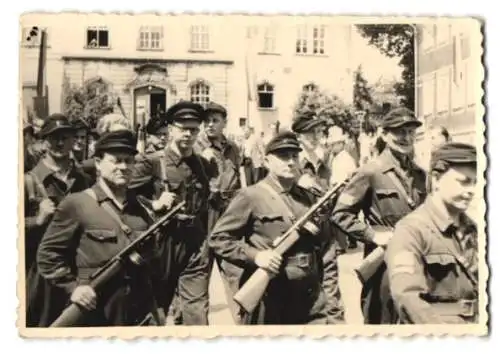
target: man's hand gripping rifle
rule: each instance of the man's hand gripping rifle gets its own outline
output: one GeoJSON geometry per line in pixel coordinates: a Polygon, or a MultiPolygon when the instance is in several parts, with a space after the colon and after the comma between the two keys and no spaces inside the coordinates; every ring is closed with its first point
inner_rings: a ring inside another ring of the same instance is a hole
{"type": "MultiPolygon", "coordinates": [[[[157,235],[160,229],[167,225],[185,206],[185,202],[181,202],[175,206],[153,224],[137,238],[100,268],[90,277],[91,281],[89,285],[99,294],[99,290],[117,275],[123,267],[125,263],[130,262],[138,265],[142,264],[143,260],[140,254],[141,248],[157,235]]],[[[65,309],[59,317],[52,323],[50,327],[66,327],[71,326],[79,322],[86,312],[81,306],[73,303],[65,309]]]]}
{"type": "MultiPolygon", "coordinates": [[[[339,190],[347,181],[335,185],[329,190],[299,219],[280,237],[273,242],[274,251],[281,255],[285,253],[297,242],[300,237],[300,231],[305,230],[310,233],[319,228],[311,220],[315,218],[320,210],[329,204],[339,190]]],[[[233,297],[234,301],[244,309],[247,313],[251,313],[256,307],[262,298],[273,275],[262,268],[258,268],[233,297]]]]}

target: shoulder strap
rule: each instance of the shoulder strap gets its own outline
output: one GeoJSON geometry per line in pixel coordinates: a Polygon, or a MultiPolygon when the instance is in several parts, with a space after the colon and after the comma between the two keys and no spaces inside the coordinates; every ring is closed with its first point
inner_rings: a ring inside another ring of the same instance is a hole
{"type": "Polygon", "coordinates": [[[393,171],[389,171],[391,173],[387,174],[388,176],[393,182],[395,186],[408,203],[409,207],[413,210],[416,206],[415,203],[401,183],[393,171]]]}
{"type": "Polygon", "coordinates": [[[287,215],[283,215],[292,223],[296,218],[294,214],[291,210],[289,206],[284,201],[280,195],[268,184],[264,181],[263,180],[262,182],[257,184],[272,196],[271,197],[277,201],[282,204],[282,209],[285,213],[287,215]]]}
{"type": "MultiPolygon", "coordinates": [[[[111,206],[109,202],[106,201],[102,203],[101,202],[100,206],[107,211],[110,216],[119,224],[121,230],[128,236],[130,235],[132,231],[130,227],[128,225],[124,224],[120,216],[116,213],[115,209],[111,206]]],[[[94,191],[90,188],[84,191],[84,192],[97,202],[97,197],[94,191]]]]}

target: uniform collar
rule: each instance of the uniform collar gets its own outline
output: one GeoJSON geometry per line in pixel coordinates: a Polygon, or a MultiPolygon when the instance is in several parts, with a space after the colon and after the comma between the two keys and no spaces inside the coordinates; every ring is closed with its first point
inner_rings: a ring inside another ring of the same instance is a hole
{"type": "Polygon", "coordinates": [[[128,191],[126,201],[124,204],[120,203],[116,198],[113,193],[104,181],[103,179],[99,178],[92,188],[97,198],[99,204],[105,201],[111,201],[117,209],[121,211],[125,209],[125,208],[129,202],[130,197],[128,191]]]}
{"type": "Polygon", "coordinates": [[[431,195],[426,199],[425,204],[429,212],[430,217],[434,223],[443,234],[452,227],[468,231],[472,228],[476,228],[474,222],[465,213],[461,213],[459,216],[458,224],[456,224],[450,215],[449,212],[443,202],[436,195],[431,195]]]}
{"type": "Polygon", "coordinates": [[[272,187],[275,191],[281,194],[289,194],[294,188],[295,184],[292,184],[290,188],[289,189],[285,189],[279,182],[278,180],[268,174],[264,179],[265,183],[266,183],[272,187]]]}
{"type": "Polygon", "coordinates": [[[186,158],[193,156],[194,151],[191,155],[187,156],[182,156],[177,146],[174,142],[171,142],[165,149],[165,157],[169,159],[171,161],[177,166],[179,166],[182,161],[186,158]]]}
{"type": "Polygon", "coordinates": [[[220,147],[218,144],[214,144],[213,140],[209,139],[209,138],[205,132],[203,132],[200,136],[198,140],[198,143],[202,151],[207,148],[211,147],[216,149],[222,151],[227,147],[228,141],[224,134],[220,141],[220,147]]]}
{"type": "MultiPolygon", "coordinates": [[[[55,169],[55,167],[48,164],[45,158],[42,158],[33,169],[33,173],[41,180],[39,181],[44,181],[47,177],[53,175],[57,172],[55,169]]],[[[70,163],[70,168],[68,174],[68,181],[72,175],[76,172],[76,168],[75,163],[73,160],[70,163]]]]}
{"type": "MultiPolygon", "coordinates": [[[[382,172],[386,172],[396,167],[405,171],[409,169],[403,166],[400,159],[396,157],[394,152],[387,146],[380,155],[380,160],[382,167],[382,172]]],[[[406,166],[413,170],[418,169],[416,170],[421,170],[413,161],[409,156],[407,161],[406,166]]]]}

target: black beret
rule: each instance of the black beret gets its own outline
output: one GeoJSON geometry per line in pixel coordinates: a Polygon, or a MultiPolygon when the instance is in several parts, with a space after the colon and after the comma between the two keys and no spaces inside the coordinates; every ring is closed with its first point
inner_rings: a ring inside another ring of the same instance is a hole
{"type": "Polygon", "coordinates": [[[198,120],[201,124],[205,119],[205,112],[203,107],[199,104],[189,101],[180,101],[169,108],[166,113],[166,118],[169,124],[176,121],[189,120],[198,120]]]}
{"type": "Polygon", "coordinates": [[[432,152],[431,161],[431,169],[434,169],[439,166],[440,162],[443,162],[452,165],[472,165],[477,163],[477,155],[476,148],[472,145],[463,143],[455,142],[452,142],[444,144],[432,152]]]}
{"type": "Polygon", "coordinates": [[[137,137],[132,131],[123,129],[115,131],[107,132],[101,135],[97,141],[95,145],[95,153],[110,151],[119,151],[128,152],[134,155],[138,153],[137,148],[137,137]]]}
{"type": "Polygon", "coordinates": [[[314,113],[305,113],[300,115],[295,118],[292,124],[292,128],[293,132],[298,133],[302,133],[310,131],[315,127],[319,125],[327,125],[325,120],[315,116],[314,113]]]}
{"type": "Polygon", "coordinates": [[[206,115],[208,116],[208,114],[213,113],[218,113],[222,115],[225,119],[227,116],[227,110],[221,105],[214,102],[210,102],[207,106],[205,110],[206,115]]]}
{"type": "Polygon", "coordinates": [[[58,113],[51,115],[47,117],[43,124],[39,133],[40,137],[46,137],[52,134],[57,131],[75,131],[74,127],[65,115],[58,113]]]}
{"type": "Polygon", "coordinates": [[[157,116],[151,117],[148,121],[146,125],[145,129],[148,134],[156,134],[161,128],[169,126],[168,125],[166,113],[164,113],[157,116]]]}
{"type": "Polygon", "coordinates": [[[266,154],[272,153],[281,150],[289,150],[302,151],[301,147],[296,134],[290,131],[283,131],[270,140],[266,146],[265,151],[266,154]]]}
{"type": "Polygon", "coordinates": [[[411,125],[417,127],[421,126],[423,124],[416,117],[413,111],[403,107],[401,108],[397,108],[392,110],[386,114],[382,122],[381,126],[385,129],[398,128],[403,126],[407,126],[411,125]]]}

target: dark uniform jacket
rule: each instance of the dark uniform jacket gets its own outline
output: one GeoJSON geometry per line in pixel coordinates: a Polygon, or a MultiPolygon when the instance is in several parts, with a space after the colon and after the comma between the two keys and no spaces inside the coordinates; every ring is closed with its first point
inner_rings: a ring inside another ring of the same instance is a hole
{"type": "MultiPolygon", "coordinates": [[[[90,283],[90,276],[138,236],[147,229],[152,219],[144,207],[137,201],[133,195],[129,195],[122,211],[98,181],[91,189],[93,195],[85,191],[68,196],[60,205],[40,244],[37,257],[39,271],[43,277],[56,287],[63,290],[67,296],[67,302],[76,286],[90,283]],[[113,209],[115,217],[103,207],[104,202],[113,209]],[[128,226],[129,230],[122,227],[124,225],[128,226]],[[122,220],[118,223],[116,216],[122,220]]],[[[147,301],[140,305],[141,294],[147,293],[147,288],[136,284],[138,276],[135,269],[126,267],[126,271],[100,293],[98,294],[98,309],[84,320],[86,325],[135,325],[147,312],[147,301]],[[131,289],[131,294],[128,298],[122,294],[115,296],[121,291],[125,292],[127,288],[131,289]],[[112,294],[115,295],[113,301],[107,302],[112,294]]]]}
{"type": "Polygon", "coordinates": [[[475,224],[466,214],[462,215],[459,225],[454,225],[441,201],[437,201],[431,196],[420,207],[400,221],[397,225],[393,237],[388,245],[386,256],[391,292],[403,321],[409,323],[426,324],[463,323],[478,321],[477,295],[478,258],[477,229],[475,224]]]}
{"type": "MultiPolygon", "coordinates": [[[[365,244],[364,255],[366,256],[377,247],[372,241],[375,234],[374,228],[380,227],[392,230],[397,221],[409,213],[425,199],[426,193],[426,181],[425,172],[412,162],[405,172],[396,158],[389,148],[386,148],[383,153],[368,163],[360,167],[340,195],[332,214],[332,219],[340,228],[365,244]],[[361,220],[359,216],[360,211],[363,212],[365,220],[361,220]]],[[[362,297],[362,305],[365,315],[365,321],[374,324],[394,321],[393,314],[387,313],[383,310],[390,302],[387,285],[384,280],[385,266],[384,264],[375,275],[363,286],[362,297]]]]}
{"type": "MultiPolygon", "coordinates": [[[[244,269],[244,273],[241,278],[240,285],[257,269],[253,259],[259,251],[272,246],[272,242],[286,232],[300,216],[304,214],[314,202],[314,197],[304,189],[294,186],[290,191],[286,191],[268,175],[264,180],[240,191],[232,201],[226,211],[218,221],[209,239],[209,246],[217,256],[244,269]],[[283,204],[261,186],[265,183],[277,192],[294,215],[291,219],[283,204]]],[[[315,319],[326,318],[324,305],[325,299],[321,284],[322,272],[320,248],[327,236],[323,231],[317,236],[305,235],[284,255],[284,266],[281,274],[271,281],[264,299],[259,308],[243,321],[250,323],[280,324],[309,323],[315,319]]]]}

